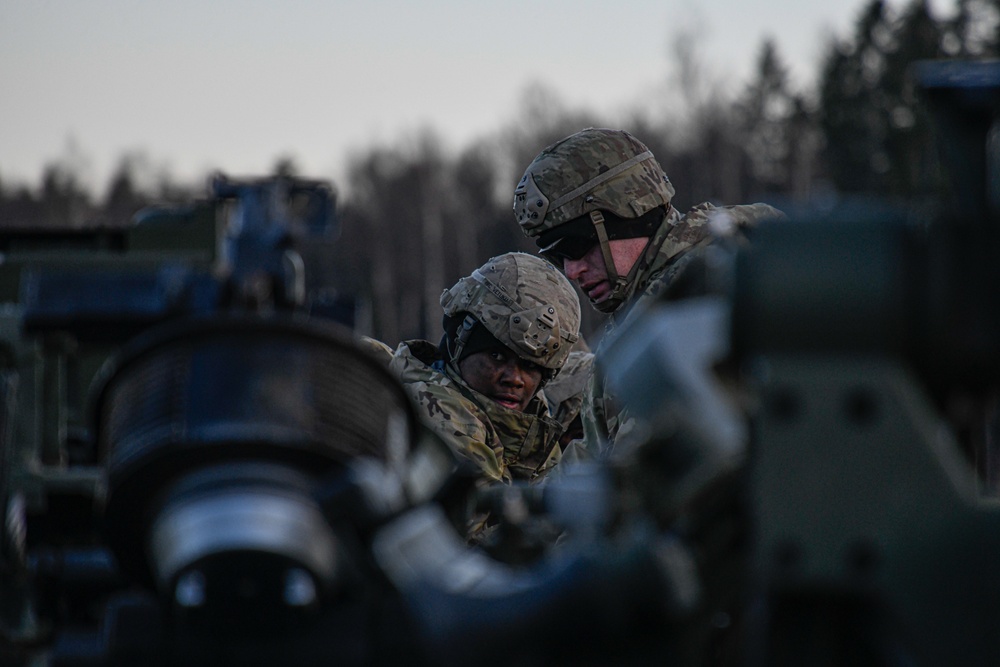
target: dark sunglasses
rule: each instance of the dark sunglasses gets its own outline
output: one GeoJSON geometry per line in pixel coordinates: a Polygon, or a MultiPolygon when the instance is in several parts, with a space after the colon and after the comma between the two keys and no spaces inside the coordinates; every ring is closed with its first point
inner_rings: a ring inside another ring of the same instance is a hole
{"type": "Polygon", "coordinates": [[[539,250],[539,254],[560,267],[563,260],[579,260],[599,243],[596,234],[586,235],[578,235],[574,234],[563,236],[539,250]]]}

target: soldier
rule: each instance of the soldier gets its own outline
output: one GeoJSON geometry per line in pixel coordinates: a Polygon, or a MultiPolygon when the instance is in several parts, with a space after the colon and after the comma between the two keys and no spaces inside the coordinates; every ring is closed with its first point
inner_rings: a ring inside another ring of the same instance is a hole
{"type": "MultiPolygon", "coordinates": [[[[722,230],[728,231],[750,226],[760,220],[784,215],[766,203],[718,207],[703,203],[683,215],[670,204],[676,191],[647,146],[623,130],[588,128],[546,147],[528,166],[514,193],[514,215],[524,234],[535,239],[541,253],[573,280],[597,310],[610,314],[603,339],[633,313],[639,303],[673,290],[681,283],[682,272],[722,230]]],[[[583,411],[584,445],[587,456],[603,455],[616,441],[625,438],[634,424],[614,402],[597,372],[585,396],[583,411]]]]}
{"type": "Polygon", "coordinates": [[[396,373],[415,402],[424,422],[459,455],[473,461],[488,482],[509,482],[513,479],[534,480],[545,474],[560,458],[559,438],[564,428],[550,412],[541,388],[559,372],[579,338],[580,303],[571,283],[548,263],[529,254],[516,252],[494,257],[441,295],[444,335],[438,346],[423,340],[403,341],[392,355],[388,366],[396,373]]]}

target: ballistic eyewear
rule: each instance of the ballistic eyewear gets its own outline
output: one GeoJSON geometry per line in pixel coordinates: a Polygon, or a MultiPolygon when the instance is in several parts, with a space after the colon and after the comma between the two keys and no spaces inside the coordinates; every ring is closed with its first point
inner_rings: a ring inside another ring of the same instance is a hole
{"type": "Polygon", "coordinates": [[[539,250],[539,254],[560,268],[564,260],[579,260],[599,243],[596,233],[582,234],[565,235],[558,238],[539,250]]]}

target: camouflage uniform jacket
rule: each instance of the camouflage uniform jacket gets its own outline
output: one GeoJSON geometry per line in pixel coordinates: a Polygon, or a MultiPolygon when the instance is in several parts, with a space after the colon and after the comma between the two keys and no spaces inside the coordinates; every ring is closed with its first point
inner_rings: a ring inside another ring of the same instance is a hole
{"type": "MultiPolygon", "coordinates": [[[[733,231],[752,227],[762,220],[784,217],[782,212],[766,204],[735,205],[719,207],[703,202],[681,217],[673,208],[655,233],[644,254],[640,257],[637,272],[624,302],[607,320],[603,337],[597,348],[598,358],[610,333],[663,294],[691,262],[713,241],[725,234],[709,224],[719,214],[733,231]]],[[[584,433],[583,456],[596,457],[606,455],[618,441],[626,440],[634,425],[623,408],[616,405],[599,368],[594,373],[584,399],[582,415],[584,433]]]]}
{"type": "Polygon", "coordinates": [[[593,369],[594,361],[594,354],[588,350],[572,350],[565,363],[553,380],[546,384],[544,394],[549,406],[549,411],[553,418],[563,426],[564,432],[578,416],[582,407],[584,394],[588,386],[593,369]]]}
{"type": "Polygon", "coordinates": [[[558,462],[562,451],[557,444],[563,428],[549,415],[544,396],[540,393],[530,403],[524,412],[508,409],[470,388],[453,368],[442,361],[436,346],[427,341],[416,340],[400,342],[388,366],[400,379],[415,405],[422,421],[439,436],[458,454],[476,463],[487,480],[495,482],[509,482],[513,479],[533,480],[543,475],[558,462]]]}

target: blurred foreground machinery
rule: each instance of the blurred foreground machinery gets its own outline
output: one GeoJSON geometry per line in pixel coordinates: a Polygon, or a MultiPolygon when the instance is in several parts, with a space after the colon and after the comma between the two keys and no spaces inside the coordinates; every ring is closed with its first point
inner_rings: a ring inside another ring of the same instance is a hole
{"type": "Polygon", "coordinates": [[[924,62],[913,73],[934,121],[957,197],[934,211],[840,210],[766,224],[753,233],[751,247],[710,256],[705,272],[716,293],[659,304],[618,338],[605,360],[624,399],[640,413],[648,437],[638,450],[647,467],[665,466],[676,479],[706,479],[730,465],[735,429],[747,424],[748,446],[742,492],[750,530],[735,665],[994,665],[1000,658],[1000,522],[996,413],[1000,370],[1000,63],[924,62]]]}
{"type": "Polygon", "coordinates": [[[231,180],[221,176],[213,180],[209,197],[186,208],[142,211],[133,225],[118,229],[52,231],[6,230],[0,236],[0,548],[0,665],[390,664],[398,659],[393,638],[407,635],[362,543],[373,520],[407,502],[403,469],[410,464],[416,423],[405,394],[386,370],[359,351],[347,329],[323,318],[309,318],[301,244],[326,242],[335,230],[334,195],[326,183],[296,179],[231,180]]]}

